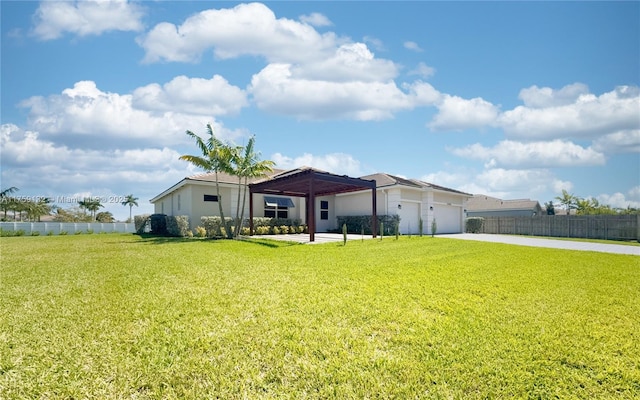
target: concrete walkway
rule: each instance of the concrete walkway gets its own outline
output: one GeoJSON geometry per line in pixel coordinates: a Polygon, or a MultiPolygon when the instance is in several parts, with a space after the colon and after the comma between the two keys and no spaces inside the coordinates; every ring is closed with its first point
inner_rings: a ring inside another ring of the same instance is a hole
{"type": "MultiPolygon", "coordinates": [[[[257,235],[251,236],[252,238],[267,239],[285,241],[306,244],[318,244],[336,242],[343,242],[343,235],[335,233],[315,233],[315,241],[310,243],[309,234],[295,234],[273,235],[257,235]]],[[[349,241],[367,239],[373,239],[372,235],[348,234],[346,239],[349,241]]]]}
{"type": "Polygon", "coordinates": [[[441,237],[456,239],[501,243],[525,246],[585,251],[590,251],[640,256],[640,246],[609,244],[588,242],[538,238],[513,235],[479,234],[462,233],[460,234],[453,234],[437,235],[441,237]]]}
{"type": "MultiPolygon", "coordinates": [[[[536,247],[541,247],[583,251],[590,251],[640,256],[640,246],[609,244],[575,241],[538,238],[524,236],[510,235],[484,234],[475,234],[462,233],[458,234],[447,234],[435,235],[437,237],[465,240],[469,240],[509,244],[536,247]]],[[[337,242],[338,243],[343,241],[343,234],[329,233],[315,233],[315,242],[310,242],[308,234],[264,235],[254,235],[253,238],[277,240],[308,244],[317,244],[337,242]]],[[[371,235],[350,234],[346,236],[348,241],[367,239],[372,239],[371,235]]],[[[385,240],[392,240],[394,237],[385,237],[385,240]]]]}

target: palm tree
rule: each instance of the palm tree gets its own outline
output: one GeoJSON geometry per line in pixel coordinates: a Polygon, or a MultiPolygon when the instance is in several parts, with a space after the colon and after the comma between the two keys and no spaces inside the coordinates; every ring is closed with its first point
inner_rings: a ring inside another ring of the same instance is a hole
{"type": "Polygon", "coordinates": [[[577,198],[574,195],[569,193],[565,190],[563,188],[562,192],[562,196],[555,197],[556,201],[557,199],[561,204],[565,206],[568,216],[570,213],[570,209],[576,208],[575,207],[576,202],[577,198]]]}
{"type": "Polygon", "coordinates": [[[40,221],[42,215],[49,215],[54,207],[50,204],[52,199],[44,198],[36,202],[29,200],[24,203],[24,207],[28,218],[33,221],[40,221]]]}
{"type": "Polygon", "coordinates": [[[576,199],[575,200],[575,206],[578,215],[588,215],[593,213],[593,205],[591,200],[587,199],[578,198],[576,199]]]}
{"type": "Polygon", "coordinates": [[[78,201],[79,206],[91,212],[91,220],[95,222],[95,219],[96,213],[99,208],[104,207],[99,200],[100,199],[94,198],[84,198],[84,200],[80,201],[78,201]]]}
{"type": "MultiPolygon", "coordinates": [[[[231,148],[215,137],[211,124],[207,124],[207,131],[209,136],[206,141],[191,131],[187,130],[186,134],[195,140],[197,147],[201,150],[202,156],[190,155],[181,155],[180,159],[188,162],[208,172],[214,172],[215,176],[216,191],[221,221],[221,225],[225,225],[225,230],[228,238],[232,238],[232,233],[229,225],[225,219],[223,209],[218,177],[218,172],[228,172],[230,169],[231,160],[233,152],[231,148]]],[[[219,234],[223,234],[220,230],[219,234]]]]}
{"type": "Polygon", "coordinates": [[[13,207],[14,199],[8,195],[20,190],[16,187],[10,187],[1,191],[0,192],[0,206],[4,212],[3,220],[6,220],[7,215],[7,211],[13,207]]]}
{"type": "Polygon", "coordinates": [[[247,185],[250,178],[257,178],[266,176],[267,173],[272,171],[272,169],[275,164],[272,160],[259,160],[260,153],[254,152],[255,140],[255,136],[251,136],[247,144],[243,149],[242,154],[238,153],[235,162],[236,168],[233,173],[238,176],[238,186],[243,188],[242,206],[240,209],[240,189],[238,192],[238,196],[236,216],[235,237],[239,235],[243,221],[246,202],[247,185]],[[244,179],[244,185],[241,184],[244,179]]]}
{"type": "Polygon", "coordinates": [[[130,215],[129,220],[131,223],[132,219],[132,209],[133,205],[138,206],[137,202],[138,198],[133,196],[133,194],[130,194],[125,197],[125,200],[121,203],[123,206],[127,206],[127,204],[130,208],[130,215]]]}

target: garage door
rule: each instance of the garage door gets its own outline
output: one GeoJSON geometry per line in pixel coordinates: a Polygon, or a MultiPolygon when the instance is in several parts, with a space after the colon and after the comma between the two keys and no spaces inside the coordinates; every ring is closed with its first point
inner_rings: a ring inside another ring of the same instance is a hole
{"type": "MultiPolygon", "coordinates": [[[[460,207],[441,205],[434,205],[434,214],[437,224],[437,229],[436,233],[462,233],[461,215],[461,211],[460,207]]],[[[430,232],[430,227],[427,228],[430,232]]]]}
{"type": "Polygon", "coordinates": [[[417,234],[419,230],[419,203],[411,202],[402,202],[402,208],[398,210],[398,214],[400,217],[400,233],[405,234],[417,234]]]}

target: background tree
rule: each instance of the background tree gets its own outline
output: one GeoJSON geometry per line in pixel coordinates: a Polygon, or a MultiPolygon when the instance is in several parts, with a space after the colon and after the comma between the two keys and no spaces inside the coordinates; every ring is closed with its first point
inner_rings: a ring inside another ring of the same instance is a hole
{"type": "Polygon", "coordinates": [[[78,207],[72,207],[67,209],[57,208],[54,217],[54,221],[59,222],[90,222],[90,218],[82,208],[78,207]]]}
{"type": "MultiPolygon", "coordinates": [[[[182,155],[179,159],[189,162],[207,172],[214,172],[215,176],[216,193],[218,201],[219,213],[221,220],[221,225],[224,225],[226,234],[228,238],[232,238],[232,233],[231,228],[224,216],[218,176],[219,172],[229,172],[231,168],[232,149],[220,140],[216,138],[211,124],[207,124],[207,129],[208,137],[206,141],[191,131],[186,131],[186,134],[195,140],[197,146],[202,154],[201,156],[193,155],[182,155]]],[[[223,234],[220,230],[219,234],[223,234]]]]}
{"type": "Polygon", "coordinates": [[[575,206],[577,198],[572,194],[563,189],[562,192],[562,196],[559,196],[554,199],[558,200],[565,208],[568,216],[570,214],[570,210],[575,208],[575,206]]]}
{"type": "Polygon", "coordinates": [[[103,211],[96,214],[96,220],[99,222],[105,223],[109,223],[114,222],[114,218],[111,212],[107,211],[103,211]]]}
{"type": "MultiPolygon", "coordinates": [[[[4,213],[3,221],[7,219],[7,211],[11,209],[14,205],[15,199],[10,196],[9,195],[20,190],[16,187],[10,187],[1,191],[0,192],[0,207],[4,213]]],[[[15,214],[14,217],[15,220],[15,214]]]]}
{"type": "Polygon", "coordinates": [[[128,222],[132,222],[132,209],[133,205],[138,206],[137,202],[138,198],[133,196],[133,194],[130,194],[126,196],[125,200],[121,203],[123,206],[127,206],[127,204],[130,208],[130,218],[129,216],[128,222]]]}
{"type": "Polygon", "coordinates": [[[549,215],[555,215],[555,207],[552,201],[548,201],[550,202],[545,203],[546,210],[546,214],[549,215]]]}
{"type": "Polygon", "coordinates": [[[91,220],[95,222],[95,219],[96,213],[98,209],[104,207],[99,200],[100,199],[94,198],[85,198],[81,201],[78,201],[79,206],[84,209],[88,210],[91,214],[91,220]]]}
{"type": "Polygon", "coordinates": [[[28,219],[32,221],[40,221],[42,216],[50,214],[54,207],[51,203],[51,199],[45,198],[36,202],[29,200],[30,201],[25,201],[24,206],[28,219]]]}

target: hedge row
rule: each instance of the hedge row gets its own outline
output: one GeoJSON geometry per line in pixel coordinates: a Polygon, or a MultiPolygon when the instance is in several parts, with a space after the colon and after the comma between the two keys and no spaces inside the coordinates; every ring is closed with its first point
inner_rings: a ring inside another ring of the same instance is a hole
{"type": "Polygon", "coordinates": [[[465,232],[470,233],[481,233],[484,222],[484,218],[480,217],[470,217],[465,220],[465,232]]]}
{"type": "MultiPolygon", "coordinates": [[[[337,219],[338,225],[341,233],[341,228],[345,223],[347,228],[347,233],[359,234],[364,231],[364,234],[371,235],[371,227],[372,215],[362,215],[360,216],[338,216],[337,219]]],[[[393,215],[377,215],[377,233],[384,235],[391,235],[395,234],[396,225],[400,223],[400,216],[395,214],[393,215]],[[381,227],[383,227],[384,232],[380,232],[381,227]]]]}
{"type": "MultiPolygon", "coordinates": [[[[301,233],[306,232],[306,226],[301,224],[301,220],[297,219],[267,218],[269,217],[256,217],[254,220],[254,232],[259,235],[272,234],[301,233]]],[[[220,235],[220,231],[224,237],[226,233],[224,225],[221,225],[222,221],[219,216],[206,216],[201,218],[201,226],[205,229],[207,237],[215,237],[220,235]]],[[[241,235],[249,235],[249,220],[245,219],[242,224],[241,235]]],[[[225,219],[233,231],[233,219],[227,216],[225,219]]]]}

